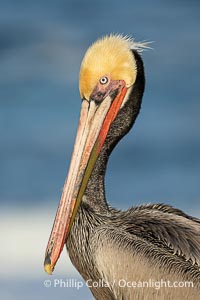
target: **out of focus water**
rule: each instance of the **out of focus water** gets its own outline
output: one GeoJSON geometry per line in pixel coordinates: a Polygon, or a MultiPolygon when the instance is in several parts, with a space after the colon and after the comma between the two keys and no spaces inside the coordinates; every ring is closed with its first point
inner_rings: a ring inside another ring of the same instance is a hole
{"type": "MultiPolygon", "coordinates": [[[[60,0],[54,1],[0,0],[0,172],[0,222],[2,246],[0,275],[2,299],[58,299],[90,299],[89,293],[85,287],[78,291],[74,288],[44,288],[43,282],[47,277],[43,272],[42,267],[45,248],[68,167],[79,115],[80,101],[78,89],[78,73],[81,60],[88,46],[97,38],[110,32],[127,34],[135,37],[137,41],[146,40],[155,41],[152,45],[153,49],[143,53],[147,82],[141,113],[131,133],[120,143],[110,159],[106,180],[108,201],[113,205],[120,208],[126,208],[134,204],[153,202],[164,202],[178,207],[193,215],[200,216],[199,187],[200,159],[200,112],[199,89],[200,58],[199,17],[200,1],[127,1],[60,0]]],[[[64,263],[68,256],[65,253],[52,280],[59,274],[59,278],[78,277],[69,262],[64,263]]]]}

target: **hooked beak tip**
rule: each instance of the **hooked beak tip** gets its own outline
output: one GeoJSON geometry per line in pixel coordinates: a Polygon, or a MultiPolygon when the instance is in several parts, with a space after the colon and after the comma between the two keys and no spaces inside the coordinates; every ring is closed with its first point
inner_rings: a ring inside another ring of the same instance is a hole
{"type": "Polygon", "coordinates": [[[51,261],[49,255],[47,255],[45,259],[44,265],[44,269],[47,274],[52,275],[52,273],[54,269],[54,268],[51,263],[51,261]]]}
{"type": "Polygon", "coordinates": [[[52,275],[53,270],[53,266],[52,268],[51,264],[45,264],[44,267],[45,272],[50,275],[52,275]]]}

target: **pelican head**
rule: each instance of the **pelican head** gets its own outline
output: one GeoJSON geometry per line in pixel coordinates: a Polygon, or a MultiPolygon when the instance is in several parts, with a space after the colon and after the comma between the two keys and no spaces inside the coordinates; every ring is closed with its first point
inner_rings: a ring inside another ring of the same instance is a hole
{"type": "Polygon", "coordinates": [[[110,90],[117,88],[115,87],[116,81],[124,80],[126,88],[128,88],[133,85],[136,77],[136,63],[131,51],[133,44],[132,40],[125,37],[110,35],[96,41],[87,51],[83,59],[80,70],[80,94],[82,99],[90,100],[98,88],[103,94],[106,89],[108,94],[110,90]],[[114,87],[111,86],[114,84],[114,87]]]}
{"type": "Polygon", "coordinates": [[[129,38],[118,35],[110,35],[96,41],[87,51],[83,59],[80,70],[80,81],[79,85],[82,102],[78,129],[68,176],[65,182],[60,202],[49,241],[47,247],[44,266],[47,273],[51,273],[53,270],[62,250],[79,207],[89,179],[98,157],[102,149],[111,125],[129,97],[130,92],[135,82],[137,75],[136,61],[132,51],[133,49],[137,50],[143,44],[136,43],[129,38]]]}

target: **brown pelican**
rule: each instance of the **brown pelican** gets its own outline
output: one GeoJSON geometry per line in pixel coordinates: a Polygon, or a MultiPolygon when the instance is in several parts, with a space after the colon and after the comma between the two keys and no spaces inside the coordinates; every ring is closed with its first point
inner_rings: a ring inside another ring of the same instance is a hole
{"type": "Polygon", "coordinates": [[[73,264],[88,284],[95,299],[199,299],[200,261],[200,220],[186,214],[180,210],[164,204],[152,204],[133,207],[126,211],[119,211],[109,206],[106,201],[105,194],[104,180],[107,162],[110,154],[117,143],[131,128],[139,112],[145,84],[144,70],[140,52],[146,45],[120,35],[111,35],[98,40],[87,51],[82,62],[80,72],[80,92],[82,103],[79,125],[68,176],[64,186],[63,191],[51,234],[47,247],[45,259],[45,269],[47,273],[52,273],[65,243],[71,260],[73,264]],[[97,287],[92,282],[100,283],[97,287]],[[162,288],[157,288],[159,283],[162,288]]]}

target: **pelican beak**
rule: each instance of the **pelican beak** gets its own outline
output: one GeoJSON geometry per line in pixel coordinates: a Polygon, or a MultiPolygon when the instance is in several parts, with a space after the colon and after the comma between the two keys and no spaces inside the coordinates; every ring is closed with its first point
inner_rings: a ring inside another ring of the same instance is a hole
{"type": "Polygon", "coordinates": [[[112,81],[103,94],[99,93],[99,89],[97,85],[92,93],[89,101],[84,99],[82,102],[79,125],[76,138],[70,166],[68,176],[65,182],[61,198],[51,233],[46,251],[44,266],[45,270],[48,274],[51,274],[60,255],[81,202],[82,197],[95,164],[103,146],[110,127],[116,116],[121,106],[127,91],[126,83],[122,80],[112,81]]]}

